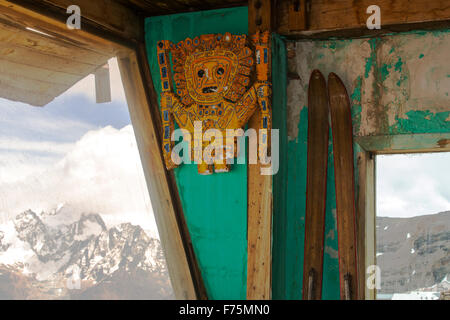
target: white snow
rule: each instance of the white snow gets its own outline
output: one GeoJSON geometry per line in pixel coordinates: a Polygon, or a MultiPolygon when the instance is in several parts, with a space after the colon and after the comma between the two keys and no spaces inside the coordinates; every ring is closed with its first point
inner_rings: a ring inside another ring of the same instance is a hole
{"type": "Polygon", "coordinates": [[[411,236],[410,232],[409,234],[408,232],[406,237],[408,240],[411,236]]]}
{"type": "Polygon", "coordinates": [[[415,253],[414,247],[413,249],[412,247],[410,253],[413,254],[415,253]]]}
{"type": "Polygon", "coordinates": [[[388,226],[386,226],[385,225],[384,230],[387,230],[388,228],[388,226]]]}
{"type": "Polygon", "coordinates": [[[92,236],[98,236],[103,231],[101,226],[98,223],[88,220],[84,222],[83,229],[83,233],[78,235],[78,234],[73,238],[76,240],[83,241],[91,237],[92,236]]]}
{"type": "Polygon", "coordinates": [[[377,252],[376,255],[376,257],[383,255],[383,253],[381,252],[377,252]]]}
{"type": "Polygon", "coordinates": [[[440,296],[440,292],[431,292],[411,291],[413,292],[405,293],[395,293],[392,298],[392,300],[438,300],[440,296]]]}

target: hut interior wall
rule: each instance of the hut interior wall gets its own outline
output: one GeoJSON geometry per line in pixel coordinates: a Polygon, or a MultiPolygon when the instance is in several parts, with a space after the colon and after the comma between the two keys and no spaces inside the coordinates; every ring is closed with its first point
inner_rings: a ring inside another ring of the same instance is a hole
{"type": "MultiPolygon", "coordinates": [[[[247,265],[247,165],[233,165],[229,173],[204,176],[198,174],[196,164],[184,164],[174,170],[177,184],[187,225],[189,230],[192,243],[202,274],[207,293],[209,299],[246,299],[247,265]]],[[[193,38],[201,34],[230,32],[234,34],[247,34],[247,7],[237,7],[235,8],[186,13],[146,18],[146,42],[149,65],[156,92],[159,100],[161,89],[161,85],[156,53],[156,45],[158,40],[170,40],[175,43],[188,37],[193,38]]]]}
{"type": "MultiPolygon", "coordinates": [[[[277,250],[287,250],[286,254],[280,259],[274,259],[273,298],[300,299],[302,287],[306,174],[307,129],[307,97],[308,79],[313,69],[319,69],[326,77],[331,72],[337,73],[345,83],[352,105],[352,115],[354,130],[355,160],[357,170],[366,170],[369,176],[374,170],[362,164],[369,153],[380,153],[430,151],[450,151],[450,113],[449,109],[450,67],[447,61],[450,48],[450,29],[433,31],[415,31],[384,36],[355,39],[287,42],[288,74],[286,127],[288,143],[285,149],[279,152],[288,154],[285,182],[287,186],[286,207],[287,217],[284,223],[274,222],[274,233],[286,234],[282,239],[274,238],[274,256],[277,250]]],[[[332,143],[330,139],[324,260],[323,299],[339,299],[337,235],[332,143]]],[[[360,197],[365,191],[365,176],[357,173],[356,178],[360,197]]],[[[358,202],[359,220],[374,214],[366,210],[363,203],[358,202]]],[[[359,232],[366,246],[372,240],[366,237],[367,233],[362,225],[359,232]]],[[[274,220],[283,215],[274,209],[274,220]]],[[[365,259],[363,246],[360,258],[365,259]]],[[[275,198],[280,194],[274,189],[275,198]]],[[[364,270],[360,270],[360,274],[364,275],[364,270]]]]}

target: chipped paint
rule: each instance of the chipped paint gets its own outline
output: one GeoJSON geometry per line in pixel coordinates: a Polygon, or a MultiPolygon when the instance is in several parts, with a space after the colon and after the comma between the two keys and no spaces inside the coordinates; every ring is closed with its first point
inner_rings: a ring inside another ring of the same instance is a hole
{"type": "MultiPolygon", "coordinates": [[[[288,85],[287,125],[289,134],[288,148],[287,191],[288,211],[287,216],[291,219],[285,223],[294,223],[295,227],[287,228],[285,238],[293,242],[289,247],[301,251],[300,260],[293,261],[287,258],[281,262],[289,264],[290,275],[286,275],[291,281],[285,280],[290,292],[301,288],[304,236],[303,221],[305,206],[303,195],[306,189],[307,111],[307,98],[308,80],[313,69],[318,69],[327,77],[330,72],[335,72],[341,77],[349,93],[352,104],[352,117],[355,140],[355,154],[363,149],[383,151],[440,148],[448,148],[450,139],[450,102],[448,95],[450,84],[450,66],[446,52],[450,52],[450,30],[420,31],[387,35],[379,38],[365,38],[349,40],[303,41],[289,43],[290,48],[296,52],[288,58],[289,72],[296,75],[295,79],[290,79],[288,85]]],[[[337,251],[334,173],[332,145],[330,142],[328,175],[324,257],[323,292],[323,299],[334,299],[339,298],[338,262],[337,251]]],[[[298,297],[299,293],[290,297],[298,297]]]]}

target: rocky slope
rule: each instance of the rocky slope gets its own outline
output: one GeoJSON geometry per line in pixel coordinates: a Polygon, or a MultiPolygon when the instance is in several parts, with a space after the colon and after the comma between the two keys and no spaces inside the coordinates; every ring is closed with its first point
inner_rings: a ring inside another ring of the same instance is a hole
{"type": "Polygon", "coordinates": [[[377,217],[377,263],[381,270],[381,293],[402,293],[426,288],[440,290],[445,290],[447,279],[450,279],[450,211],[437,214],[421,216],[410,218],[397,218],[377,217]]]}
{"type": "Polygon", "coordinates": [[[126,222],[108,229],[99,214],[94,214],[66,215],[63,209],[56,212],[38,214],[29,210],[20,214],[7,224],[0,226],[0,299],[169,299],[173,296],[163,254],[159,240],[149,237],[141,227],[126,222]]]}

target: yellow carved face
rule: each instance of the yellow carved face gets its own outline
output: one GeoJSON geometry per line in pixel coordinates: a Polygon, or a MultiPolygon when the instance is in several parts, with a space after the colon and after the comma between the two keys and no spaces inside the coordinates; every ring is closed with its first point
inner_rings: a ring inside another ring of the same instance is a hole
{"type": "Polygon", "coordinates": [[[192,55],[186,59],[186,81],[188,93],[191,98],[198,103],[214,103],[220,101],[231,87],[238,65],[238,61],[236,55],[231,52],[215,52],[213,51],[208,53],[204,52],[192,55]]]}

